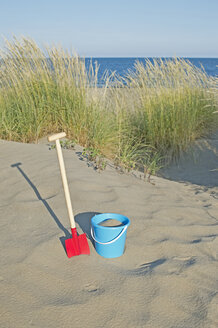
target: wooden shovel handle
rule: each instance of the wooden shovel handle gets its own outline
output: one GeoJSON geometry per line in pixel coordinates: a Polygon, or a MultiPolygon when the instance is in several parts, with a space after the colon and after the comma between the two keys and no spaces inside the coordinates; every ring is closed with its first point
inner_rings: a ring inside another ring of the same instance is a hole
{"type": "Polygon", "coordinates": [[[55,139],[56,145],[57,155],[58,157],[61,175],[64,189],[66,202],[67,206],[70,223],[71,228],[75,228],[75,222],[72,207],[69,189],[67,180],[65,167],[63,157],[60,143],[59,139],[65,137],[67,133],[63,132],[48,137],[48,141],[54,141],[55,139]]]}
{"type": "Polygon", "coordinates": [[[66,137],[66,133],[64,132],[60,132],[62,133],[55,134],[51,136],[48,137],[48,140],[49,142],[54,141],[58,139],[60,139],[66,137]]]}

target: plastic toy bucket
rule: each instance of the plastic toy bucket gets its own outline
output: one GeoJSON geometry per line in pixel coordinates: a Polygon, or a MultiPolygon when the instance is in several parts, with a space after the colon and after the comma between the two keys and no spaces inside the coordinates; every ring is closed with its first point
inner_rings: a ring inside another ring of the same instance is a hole
{"type": "Polygon", "coordinates": [[[121,256],[124,252],[127,229],[131,221],[126,217],[122,215],[113,213],[105,213],[103,214],[99,214],[94,216],[91,220],[91,235],[95,242],[95,248],[98,254],[106,258],[115,258],[121,256]],[[122,222],[122,225],[113,227],[107,226],[102,226],[98,224],[103,223],[101,222],[112,219],[122,222]]]}

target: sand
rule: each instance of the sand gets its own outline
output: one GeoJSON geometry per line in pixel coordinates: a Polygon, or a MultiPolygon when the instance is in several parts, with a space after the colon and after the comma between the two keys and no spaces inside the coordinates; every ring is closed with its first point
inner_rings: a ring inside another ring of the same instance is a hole
{"type": "Polygon", "coordinates": [[[150,184],[132,175],[122,174],[110,166],[100,174],[80,158],[79,150],[63,150],[78,233],[87,233],[91,256],[84,255],[67,259],[64,247],[64,241],[69,235],[69,224],[60,174],[55,150],[50,150],[47,144],[24,144],[12,142],[0,141],[0,244],[1,248],[0,267],[0,328],[51,327],[98,328],[102,327],[149,328],[190,328],[195,327],[214,328],[218,326],[218,184],[217,138],[210,140],[215,148],[210,162],[208,155],[199,154],[198,160],[190,158],[162,172],[168,179],[161,177],[152,177],[150,184]],[[95,213],[118,212],[132,220],[127,233],[126,247],[124,255],[115,259],[105,259],[96,253],[90,235],[90,219],[95,213]]]}

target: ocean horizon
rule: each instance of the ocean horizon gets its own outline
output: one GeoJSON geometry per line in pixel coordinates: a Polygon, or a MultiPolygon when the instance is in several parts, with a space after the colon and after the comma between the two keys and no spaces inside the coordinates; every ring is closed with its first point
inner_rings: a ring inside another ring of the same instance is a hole
{"type": "MultiPolygon", "coordinates": [[[[90,67],[89,66],[91,60],[93,64],[97,63],[99,67],[99,80],[104,76],[105,71],[108,71],[109,73],[116,72],[119,76],[123,77],[127,75],[128,71],[134,69],[134,64],[138,61],[144,63],[146,58],[152,61],[155,59],[161,59],[165,61],[174,59],[175,57],[87,57],[85,58],[86,68],[90,67]]],[[[180,57],[176,57],[176,58],[180,58],[188,61],[194,65],[198,68],[203,68],[208,75],[214,77],[218,76],[218,58],[208,58],[180,57]]]]}

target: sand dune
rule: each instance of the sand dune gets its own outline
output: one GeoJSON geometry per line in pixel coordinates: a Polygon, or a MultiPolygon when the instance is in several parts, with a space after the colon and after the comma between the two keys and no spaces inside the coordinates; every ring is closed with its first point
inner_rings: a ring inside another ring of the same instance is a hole
{"type": "Polygon", "coordinates": [[[209,161],[209,154],[199,153],[200,159],[195,168],[191,158],[164,172],[172,181],[159,177],[152,177],[153,184],[141,180],[131,175],[120,174],[111,166],[100,174],[87,165],[86,161],[79,160],[78,151],[63,150],[66,168],[78,232],[87,232],[91,254],[68,259],[63,246],[65,238],[69,236],[69,225],[56,153],[45,144],[37,145],[0,141],[0,209],[1,213],[0,228],[1,257],[0,262],[0,326],[4,328],[46,327],[80,327],[97,328],[104,327],[189,328],[196,327],[213,328],[218,327],[218,204],[217,172],[214,167],[217,156],[217,140],[210,140],[216,150],[209,161]],[[121,257],[116,259],[104,259],[95,252],[90,235],[90,219],[96,213],[113,212],[123,214],[130,218],[131,224],[128,229],[125,254],[121,257]]]}
{"type": "Polygon", "coordinates": [[[168,168],[162,170],[162,174],[166,177],[175,181],[181,181],[189,183],[196,184],[202,186],[206,188],[217,187],[218,185],[218,131],[207,138],[197,140],[191,148],[180,158],[179,162],[172,165],[168,168]]]}

